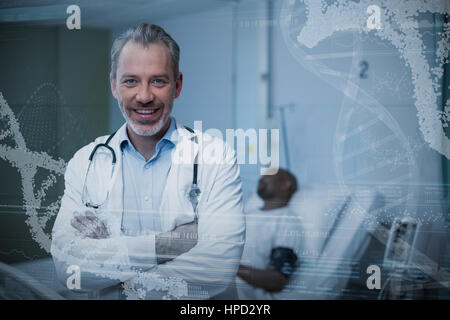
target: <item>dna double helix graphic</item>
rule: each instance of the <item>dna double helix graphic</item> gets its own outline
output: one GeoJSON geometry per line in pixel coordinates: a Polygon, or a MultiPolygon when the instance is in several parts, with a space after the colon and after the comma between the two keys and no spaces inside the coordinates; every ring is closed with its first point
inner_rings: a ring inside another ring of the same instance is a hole
{"type": "Polygon", "coordinates": [[[67,135],[72,134],[79,124],[78,120],[72,116],[67,108],[64,100],[54,85],[50,83],[44,83],[36,89],[16,116],[0,91],[0,158],[6,161],[19,172],[20,176],[23,199],[23,208],[27,217],[26,221],[32,237],[46,253],[50,251],[51,235],[48,227],[52,217],[56,215],[59,209],[61,196],[51,189],[56,187],[57,183],[62,181],[66,166],[66,161],[61,158],[55,157],[59,146],[66,141],[67,135]],[[62,126],[64,134],[58,137],[55,130],[56,125],[62,126]],[[58,117],[58,108],[65,114],[68,121],[58,117]]]}
{"type": "Polygon", "coordinates": [[[445,20],[432,22],[424,28],[424,19],[449,16],[450,8],[447,1],[408,1],[364,0],[357,2],[342,0],[330,1],[284,0],[280,16],[283,37],[288,50],[301,66],[343,93],[335,134],[333,152],[336,177],[342,188],[358,196],[362,183],[369,181],[376,185],[400,186],[398,215],[405,205],[414,211],[413,199],[417,190],[412,186],[417,183],[419,169],[414,148],[407,133],[400,123],[399,115],[394,115],[381,99],[390,96],[389,90],[385,90],[381,96],[377,95],[361,76],[361,61],[365,61],[367,55],[379,62],[391,57],[389,62],[398,61],[402,63],[396,70],[410,74],[410,91],[392,93],[392,96],[409,95],[411,102],[403,100],[414,106],[422,141],[429,148],[450,159],[450,139],[446,135],[447,122],[450,118],[446,114],[450,109],[450,100],[442,101],[443,94],[448,88],[443,87],[443,70],[448,63],[450,24],[445,20]],[[378,5],[382,11],[380,29],[374,30],[366,28],[367,8],[372,5],[378,5]],[[426,41],[428,37],[435,41],[432,45],[426,41]],[[439,23],[442,29],[432,29],[439,23]]]}

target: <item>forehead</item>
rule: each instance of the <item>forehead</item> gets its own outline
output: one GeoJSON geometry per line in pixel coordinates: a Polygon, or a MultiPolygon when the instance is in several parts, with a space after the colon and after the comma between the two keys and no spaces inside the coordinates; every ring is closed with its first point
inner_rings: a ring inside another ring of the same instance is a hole
{"type": "Polygon", "coordinates": [[[125,73],[140,76],[150,76],[156,74],[160,75],[165,74],[171,76],[173,72],[172,63],[170,53],[166,45],[162,42],[152,43],[147,46],[131,41],[128,41],[124,46],[121,51],[119,58],[117,70],[117,77],[125,73]]]}

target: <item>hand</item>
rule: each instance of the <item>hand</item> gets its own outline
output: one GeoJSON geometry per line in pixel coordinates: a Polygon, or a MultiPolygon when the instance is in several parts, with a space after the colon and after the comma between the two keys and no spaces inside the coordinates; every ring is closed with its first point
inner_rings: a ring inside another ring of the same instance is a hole
{"type": "Polygon", "coordinates": [[[77,212],[74,213],[74,216],[71,221],[71,225],[85,237],[96,239],[104,239],[110,236],[106,226],[103,221],[102,221],[90,211],[85,211],[84,215],[77,212]]]}
{"type": "Polygon", "coordinates": [[[190,222],[176,227],[173,231],[159,234],[156,236],[155,243],[155,249],[157,257],[157,264],[161,264],[172,260],[178,256],[188,251],[194,247],[197,243],[198,233],[198,224],[195,222],[190,222]]]}
{"type": "Polygon", "coordinates": [[[251,268],[247,266],[243,265],[239,265],[239,267],[237,271],[237,275],[242,278],[245,279],[249,278],[251,274],[251,268]]]}
{"type": "Polygon", "coordinates": [[[243,265],[240,265],[237,272],[238,276],[247,283],[254,287],[263,289],[270,292],[276,292],[281,291],[285,287],[288,282],[288,277],[276,270],[262,269],[258,269],[243,265]]]}

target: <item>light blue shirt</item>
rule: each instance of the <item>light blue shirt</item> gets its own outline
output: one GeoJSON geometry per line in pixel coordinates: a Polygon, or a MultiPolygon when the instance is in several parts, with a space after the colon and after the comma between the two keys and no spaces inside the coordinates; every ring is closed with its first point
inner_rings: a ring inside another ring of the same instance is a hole
{"type": "Polygon", "coordinates": [[[122,232],[124,235],[133,236],[158,233],[162,232],[161,222],[159,210],[164,189],[171,166],[171,151],[175,147],[178,137],[174,118],[170,118],[170,125],[167,131],[160,141],[157,142],[155,153],[148,161],[137,151],[130,141],[127,133],[126,126],[123,126],[118,133],[120,138],[120,144],[123,160],[123,198],[124,207],[122,219],[122,232]]]}

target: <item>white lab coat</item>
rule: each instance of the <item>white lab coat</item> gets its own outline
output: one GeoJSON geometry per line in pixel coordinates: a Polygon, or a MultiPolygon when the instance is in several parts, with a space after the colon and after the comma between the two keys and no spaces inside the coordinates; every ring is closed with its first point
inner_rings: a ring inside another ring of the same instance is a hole
{"type": "MultiPolygon", "coordinates": [[[[195,299],[213,297],[224,290],[235,275],[241,256],[245,239],[245,220],[243,215],[241,179],[234,150],[218,138],[199,132],[192,133],[177,123],[179,140],[172,152],[172,163],[161,202],[160,212],[163,232],[170,231],[179,225],[193,221],[195,216],[188,194],[192,187],[194,157],[199,154],[198,183],[201,191],[198,204],[198,242],[194,248],[171,261],[161,265],[156,265],[155,246],[155,234],[147,234],[133,237],[121,235],[121,223],[123,208],[122,158],[117,134],[113,137],[109,144],[114,150],[118,160],[112,178],[106,177],[100,161],[96,160],[90,168],[97,175],[98,190],[111,190],[103,209],[96,210],[95,214],[106,222],[111,236],[107,239],[82,238],[70,223],[75,211],[82,212],[88,209],[82,204],[81,195],[91,152],[96,145],[105,142],[108,136],[99,137],[93,142],[79,150],[69,162],[65,174],[65,190],[58,215],[54,225],[51,249],[59,279],[65,284],[70,274],[66,273],[68,266],[75,265],[80,267],[81,275],[81,290],[99,290],[123,283],[140,286],[145,279],[160,277],[165,280],[144,287],[145,298],[155,299],[171,297],[195,299]],[[196,134],[199,143],[193,142],[196,134]]],[[[95,157],[103,157],[105,153],[103,148],[97,151],[95,157]]]]}

